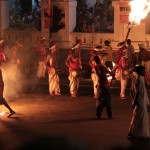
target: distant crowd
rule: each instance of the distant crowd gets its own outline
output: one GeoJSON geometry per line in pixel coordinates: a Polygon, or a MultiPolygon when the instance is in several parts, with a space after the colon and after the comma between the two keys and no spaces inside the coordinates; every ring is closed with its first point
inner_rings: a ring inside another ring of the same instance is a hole
{"type": "Polygon", "coordinates": [[[19,1],[16,0],[12,6],[10,6],[9,15],[9,26],[10,28],[14,28],[15,30],[15,28],[20,29],[31,28],[40,30],[41,26],[40,23],[41,25],[41,7],[39,5],[38,0],[36,0],[34,1],[35,5],[33,6],[32,10],[28,11],[24,10],[22,6],[19,2],[19,1]]]}
{"type": "Polygon", "coordinates": [[[96,2],[94,6],[88,8],[88,6],[86,2],[86,0],[77,0],[77,20],[76,26],[74,30],[76,32],[88,32],[86,33],[94,32],[98,32],[113,33],[114,31],[114,9],[112,5],[112,1],[110,0],[104,0],[102,4],[100,1],[101,0],[96,0],[96,2]]]}

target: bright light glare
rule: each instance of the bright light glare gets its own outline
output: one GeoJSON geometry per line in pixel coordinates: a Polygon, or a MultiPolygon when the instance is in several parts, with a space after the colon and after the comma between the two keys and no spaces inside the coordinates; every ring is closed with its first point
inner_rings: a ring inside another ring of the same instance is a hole
{"type": "Polygon", "coordinates": [[[6,111],[4,111],[0,113],[0,116],[3,116],[4,115],[6,111]]]}
{"type": "Polygon", "coordinates": [[[129,4],[131,7],[131,13],[129,15],[129,21],[134,24],[138,24],[139,25],[142,19],[145,19],[147,15],[150,10],[150,0],[134,0],[129,3],[129,4]]]}

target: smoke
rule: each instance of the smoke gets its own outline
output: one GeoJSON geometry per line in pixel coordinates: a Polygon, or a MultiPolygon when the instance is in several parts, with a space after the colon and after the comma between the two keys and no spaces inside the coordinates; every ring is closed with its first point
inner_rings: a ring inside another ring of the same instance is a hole
{"type": "Polygon", "coordinates": [[[6,64],[2,66],[2,72],[4,83],[4,97],[8,98],[11,97],[18,97],[20,92],[23,90],[23,82],[21,72],[20,72],[18,67],[17,64],[6,64]]]}
{"type": "Polygon", "coordinates": [[[21,95],[19,94],[25,91],[25,89],[26,81],[30,81],[31,80],[36,79],[37,63],[37,56],[35,48],[30,48],[25,46],[21,47],[18,47],[16,53],[15,57],[13,57],[12,52],[12,46],[5,48],[6,62],[3,63],[1,67],[2,68],[2,72],[4,83],[4,97],[7,98],[18,97],[21,95]]]}

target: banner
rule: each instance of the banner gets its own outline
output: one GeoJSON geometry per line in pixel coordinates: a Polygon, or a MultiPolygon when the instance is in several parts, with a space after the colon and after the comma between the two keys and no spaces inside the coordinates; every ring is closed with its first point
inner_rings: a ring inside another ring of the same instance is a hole
{"type": "Polygon", "coordinates": [[[131,10],[129,3],[130,2],[121,2],[119,3],[120,13],[120,23],[128,23],[129,21],[129,14],[131,10]]]}

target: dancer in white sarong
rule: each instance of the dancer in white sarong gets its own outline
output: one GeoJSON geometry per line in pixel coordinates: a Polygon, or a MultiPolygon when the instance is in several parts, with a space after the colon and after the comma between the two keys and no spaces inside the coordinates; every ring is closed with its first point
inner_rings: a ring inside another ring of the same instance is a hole
{"type": "Polygon", "coordinates": [[[78,55],[78,52],[75,50],[70,50],[70,53],[67,58],[65,62],[65,63],[69,69],[69,75],[68,79],[70,80],[70,86],[69,84],[70,88],[70,93],[72,97],[76,97],[77,95],[79,84],[78,70],[80,69],[80,63],[78,55]]]}
{"type": "Polygon", "coordinates": [[[95,70],[95,68],[96,64],[94,60],[94,56],[98,56],[100,60],[100,61],[103,65],[103,61],[102,57],[98,54],[99,50],[95,48],[91,51],[90,55],[91,53],[90,62],[89,60],[89,65],[90,65],[92,69],[91,70],[91,78],[93,81],[94,96],[94,98],[98,98],[99,94],[99,90],[97,85],[98,85],[99,82],[99,78],[95,70]]]}
{"type": "Polygon", "coordinates": [[[70,53],[67,58],[65,62],[65,63],[69,69],[69,76],[68,78],[70,82],[69,87],[70,85],[70,91],[71,97],[77,97],[77,94],[79,86],[79,72],[80,72],[82,68],[81,61],[81,52],[80,47],[82,44],[82,40],[80,39],[78,39],[76,43],[72,49],[71,48],[70,53]]]}
{"type": "Polygon", "coordinates": [[[149,99],[147,94],[147,90],[146,90],[144,78],[145,72],[145,67],[141,66],[139,66],[134,69],[133,74],[134,77],[132,81],[131,88],[132,105],[133,111],[133,116],[130,125],[129,131],[128,138],[133,138],[144,139],[148,139],[150,135],[149,134],[149,124],[148,117],[147,106],[149,103],[149,99]]]}
{"type": "Polygon", "coordinates": [[[58,72],[58,49],[54,40],[52,40],[50,45],[51,47],[49,48],[50,52],[48,56],[47,57],[47,61],[46,59],[48,72],[49,78],[49,92],[51,96],[56,95],[61,95],[60,92],[60,82],[58,72]]]}

